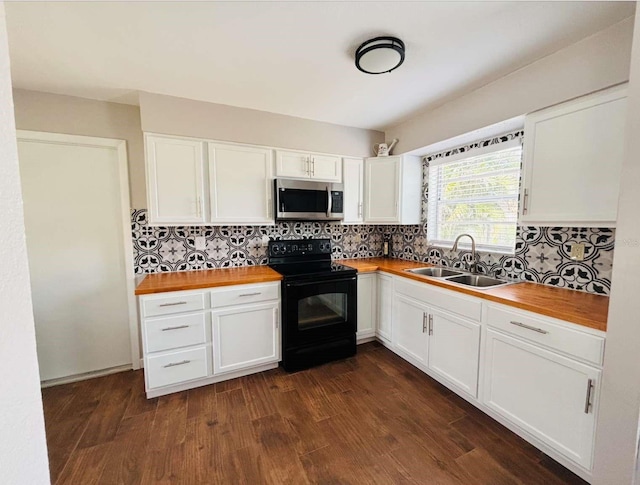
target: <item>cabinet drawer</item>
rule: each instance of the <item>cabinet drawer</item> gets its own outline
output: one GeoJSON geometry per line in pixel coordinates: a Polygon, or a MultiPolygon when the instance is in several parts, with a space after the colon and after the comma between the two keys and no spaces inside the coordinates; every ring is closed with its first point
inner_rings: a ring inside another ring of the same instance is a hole
{"type": "Polygon", "coordinates": [[[197,293],[182,293],[178,294],[174,293],[165,294],[161,296],[145,296],[142,301],[142,309],[144,317],[148,317],[202,310],[205,308],[205,292],[199,292],[197,293]]]}
{"type": "Polygon", "coordinates": [[[589,334],[560,325],[529,312],[515,311],[498,306],[488,305],[487,322],[489,326],[530,341],[543,345],[547,347],[598,365],[602,365],[605,338],[589,334]]]}
{"type": "Polygon", "coordinates": [[[148,356],[145,368],[145,372],[149,389],[157,388],[175,384],[195,379],[207,377],[210,366],[209,359],[210,347],[206,345],[198,347],[174,352],[168,352],[158,355],[148,356]]]}
{"type": "Polygon", "coordinates": [[[448,311],[468,318],[475,321],[481,321],[482,303],[479,299],[462,295],[451,290],[436,288],[426,283],[420,283],[404,278],[399,278],[395,284],[396,292],[410,297],[427,304],[435,306],[448,311]]]}
{"type": "Polygon", "coordinates": [[[274,300],[279,298],[279,283],[264,285],[248,285],[236,286],[213,290],[211,293],[211,302],[212,308],[216,308],[233,305],[251,303],[270,300],[274,300]]]}
{"type": "Polygon", "coordinates": [[[144,332],[145,336],[146,352],[155,352],[206,343],[206,323],[207,315],[203,312],[184,315],[178,315],[148,320],[144,321],[144,332]]]}

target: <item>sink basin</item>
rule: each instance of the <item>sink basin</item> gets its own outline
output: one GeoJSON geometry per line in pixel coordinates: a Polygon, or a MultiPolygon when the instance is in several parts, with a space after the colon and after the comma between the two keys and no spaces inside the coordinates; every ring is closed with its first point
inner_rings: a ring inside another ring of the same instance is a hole
{"type": "Polygon", "coordinates": [[[405,271],[426,276],[435,277],[447,277],[451,276],[462,275],[462,272],[447,269],[443,268],[429,267],[422,268],[408,269],[405,271]]]}
{"type": "Polygon", "coordinates": [[[455,276],[447,279],[447,281],[473,287],[480,288],[487,288],[505,285],[510,283],[502,280],[480,275],[461,275],[459,276],[455,276]]]}

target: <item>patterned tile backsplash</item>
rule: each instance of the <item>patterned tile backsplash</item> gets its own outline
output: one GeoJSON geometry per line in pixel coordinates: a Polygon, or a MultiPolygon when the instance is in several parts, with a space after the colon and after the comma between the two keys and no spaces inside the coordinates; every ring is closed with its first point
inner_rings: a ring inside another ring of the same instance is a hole
{"type": "MultiPolygon", "coordinates": [[[[333,242],[333,259],[376,257],[382,256],[382,241],[385,234],[392,235],[393,257],[453,267],[464,267],[471,259],[470,251],[461,251],[457,254],[445,248],[434,247],[427,244],[426,225],[392,226],[360,225],[343,225],[336,223],[302,222],[279,223],[274,226],[154,227],[147,225],[146,209],[132,209],[132,230],[135,270],[137,274],[205,269],[267,264],[266,248],[262,244],[263,235],[273,239],[330,238],[333,242]],[[206,246],[205,250],[195,250],[195,236],[205,236],[206,246]]],[[[476,259],[479,272],[503,278],[528,281],[608,295],[610,290],[614,242],[614,230],[589,228],[518,227],[515,254],[509,255],[478,252],[476,259]],[[585,243],[585,261],[573,262],[569,257],[570,245],[573,241],[585,243]]]]}

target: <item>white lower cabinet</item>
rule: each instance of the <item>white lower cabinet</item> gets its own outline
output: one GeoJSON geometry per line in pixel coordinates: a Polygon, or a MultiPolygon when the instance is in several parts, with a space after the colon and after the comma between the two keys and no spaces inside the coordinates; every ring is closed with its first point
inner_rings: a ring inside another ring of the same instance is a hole
{"type": "Polygon", "coordinates": [[[463,318],[433,308],[429,308],[428,326],[429,338],[428,365],[429,369],[441,376],[469,395],[477,397],[480,342],[480,325],[463,318]]]}
{"type": "Polygon", "coordinates": [[[272,303],[236,306],[221,310],[216,310],[212,312],[214,368],[212,372],[216,375],[269,363],[276,363],[280,360],[279,302],[272,303]]]}
{"type": "Polygon", "coordinates": [[[601,370],[494,330],[488,328],[486,335],[483,404],[588,471],[592,463],[596,409],[600,385],[601,370]]]}
{"type": "Polygon", "coordinates": [[[379,274],[377,280],[377,298],[378,318],[377,323],[376,336],[390,344],[392,340],[392,306],[393,300],[393,279],[391,276],[384,274],[379,274]]]}
{"type": "Polygon", "coordinates": [[[210,289],[171,292],[139,296],[139,302],[143,339],[144,363],[147,398],[155,397],[277,367],[280,357],[280,282],[229,286],[210,289]]]}
{"type": "Polygon", "coordinates": [[[427,322],[428,308],[416,301],[401,295],[396,295],[393,310],[393,345],[395,351],[415,364],[427,366],[428,343],[427,322]]]}
{"type": "Polygon", "coordinates": [[[371,338],[375,336],[376,331],[377,305],[377,275],[374,273],[358,274],[357,289],[358,293],[357,300],[357,334],[356,336],[358,340],[371,338]]]}

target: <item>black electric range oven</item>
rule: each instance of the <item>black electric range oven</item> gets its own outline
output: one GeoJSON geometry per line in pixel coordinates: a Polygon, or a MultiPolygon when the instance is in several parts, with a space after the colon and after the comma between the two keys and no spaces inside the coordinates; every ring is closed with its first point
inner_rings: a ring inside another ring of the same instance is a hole
{"type": "Polygon", "coordinates": [[[282,288],[282,327],[283,367],[288,371],[295,371],[323,363],[351,356],[356,353],[357,299],[357,270],[331,262],[331,243],[329,239],[304,239],[306,240],[270,241],[268,246],[269,266],[276,271],[283,275],[282,288]]]}

